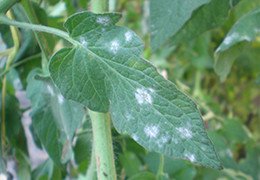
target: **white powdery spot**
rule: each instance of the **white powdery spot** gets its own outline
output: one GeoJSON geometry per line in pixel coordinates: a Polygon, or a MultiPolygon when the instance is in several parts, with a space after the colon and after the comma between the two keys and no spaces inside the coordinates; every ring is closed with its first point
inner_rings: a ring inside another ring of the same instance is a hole
{"type": "Polygon", "coordinates": [[[102,16],[104,17],[98,17],[96,20],[97,23],[105,25],[105,26],[109,25],[110,21],[111,21],[110,17],[106,16],[102,16]]]}
{"type": "Polygon", "coordinates": [[[80,42],[82,45],[87,47],[88,46],[88,42],[86,41],[84,37],[80,37],[80,42]]]}
{"type": "Polygon", "coordinates": [[[260,33],[260,29],[256,28],[254,28],[254,32],[256,33],[260,33]]]}
{"type": "Polygon", "coordinates": [[[231,43],[232,40],[238,38],[239,36],[240,35],[236,32],[233,33],[225,38],[224,43],[225,44],[227,45],[231,43]]]}
{"type": "Polygon", "coordinates": [[[131,120],[133,118],[132,115],[131,115],[128,113],[125,114],[126,120],[130,121],[128,120],[131,120]]]}
{"type": "Polygon", "coordinates": [[[61,104],[65,103],[64,102],[64,98],[60,93],[58,96],[58,102],[61,104]]]}
{"type": "Polygon", "coordinates": [[[195,156],[196,155],[192,154],[187,157],[191,162],[195,162],[196,160],[195,156]]]}
{"type": "Polygon", "coordinates": [[[0,180],[7,180],[8,179],[6,175],[2,173],[0,175],[0,180]]]}
{"type": "Polygon", "coordinates": [[[49,85],[47,85],[47,88],[51,95],[52,96],[54,96],[54,92],[52,87],[49,85]]]}
{"type": "Polygon", "coordinates": [[[134,135],[133,133],[132,138],[136,141],[139,139],[137,135],[135,134],[134,135]]]}
{"type": "Polygon", "coordinates": [[[251,38],[249,36],[245,35],[241,37],[242,40],[251,41],[251,38]]]}
{"type": "Polygon", "coordinates": [[[115,55],[119,49],[120,45],[118,41],[119,40],[115,40],[111,42],[111,46],[110,49],[115,55]]]}
{"type": "Polygon", "coordinates": [[[125,34],[125,38],[127,42],[131,41],[133,37],[133,33],[129,31],[128,30],[125,34]]]}
{"type": "Polygon", "coordinates": [[[177,128],[176,129],[180,134],[181,138],[184,138],[182,139],[187,138],[192,138],[192,133],[189,129],[182,127],[177,128]]]}
{"type": "Polygon", "coordinates": [[[152,93],[154,93],[156,91],[152,88],[148,88],[148,90],[152,93]]]}
{"type": "Polygon", "coordinates": [[[135,97],[138,103],[141,104],[152,104],[153,102],[151,95],[143,88],[142,89],[138,88],[135,93],[135,97]]]}
{"type": "Polygon", "coordinates": [[[175,138],[173,142],[176,144],[178,144],[180,142],[176,139],[175,138]]]}
{"type": "Polygon", "coordinates": [[[158,126],[152,125],[147,125],[146,127],[145,125],[144,131],[146,135],[147,136],[151,138],[155,138],[158,137],[159,133],[159,129],[158,126]]]}
{"type": "Polygon", "coordinates": [[[169,137],[165,136],[161,137],[162,144],[163,143],[167,143],[169,141],[169,137]]]}

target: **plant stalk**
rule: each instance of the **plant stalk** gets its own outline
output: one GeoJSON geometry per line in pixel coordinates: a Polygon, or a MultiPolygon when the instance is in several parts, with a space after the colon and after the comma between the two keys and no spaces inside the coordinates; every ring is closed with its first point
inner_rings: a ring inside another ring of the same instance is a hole
{"type": "MultiPolygon", "coordinates": [[[[110,115],[109,113],[104,113],[96,112],[89,110],[90,117],[91,117],[93,133],[93,145],[95,154],[97,171],[97,176],[99,180],[115,180],[117,179],[116,174],[114,158],[112,142],[110,115]]],[[[91,0],[92,11],[96,13],[102,13],[108,10],[108,0],[91,0]]]]}
{"type": "Polygon", "coordinates": [[[93,137],[93,143],[96,160],[97,174],[99,180],[115,180],[116,178],[116,174],[115,167],[113,150],[111,132],[110,121],[110,117],[109,113],[102,113],[96,112],[89,110],[89,113],[92,121],[93,137]]]}

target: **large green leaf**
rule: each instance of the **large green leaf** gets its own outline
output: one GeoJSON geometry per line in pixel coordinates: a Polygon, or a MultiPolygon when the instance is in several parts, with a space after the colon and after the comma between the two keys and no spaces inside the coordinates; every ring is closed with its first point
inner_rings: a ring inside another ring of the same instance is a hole
{"type": "Polygon", "coordinates": [[[95,14],[88,12],[82,12],[72,16],[65,22],[65,26],[69,32],[70,37],[74,40],[74,47],[61,49],[52,58],[50,64],[50,70],[51,76],[65,98],[72,99],[83,104],[93,110],[103,112],[110,110],[114,126],[121,133],[126,132],[130,135],[140,144],[149,150],[159,152],[174,157],[188,159],[192,162],[219,169],[221,168],[221,163],[217,157],[213,146],[207,135],[199,112],[195,104],[192,100],[177,89],[174,84],[164,79],[151,64],[140,57],[143,47],[141,39],[133,32],[126,28],[114,25],[121,16],[115,13],[95,14]]]}
{"type": "Polygon", "coordinates": [[[182,41],[188,41],[211,29],[213,29],[219,26],[225,21],[229,14],[230,9],[236,5],[240,0],[229,0],[231,1],[223,0],[211,0],[211,2],[202,6],[193,13],[192,16],[178,32],[171,38],[171,42],[172,44],[176,44],[182,41]]]}
{"type": "Polygon", "coordinates": [[[260,32],[260,7],[259,7],[254,10],[250,12],[246,15],[239,19],[229,32],[223,41],[217,49],[215,53],[215,69],[216,73],[220,76],[221,80],[221,81],[225,81],[226,78],[230,71],[232,65],[235,59],[240,55],[244,48],[241,44],[246,44],[241,42],[244,41],[249,41],[249,42],[253,41],[260,32]]]}
{"type": "Polygon", "coordinates": [[[186,0],[179,1],[181,0],[151,0],[150,3],[150,18],[151,28],[150,26],[151,32],[151,46],[153,50],[157,49],[167,41],[167,40],[178,32],[184,24],[191,16],[193,11],[204,4],[205,4],[211,1],[209,0],[198,0],[194,1],[186,0]]]}
{"type": "Polygon", "coordinates": [[[64,163],[71,158],[72,149],[71,145],[73,136],[75,132],[81,124],[82,120],[84,116],[83,110],[83,106],[79,105],[78,103],[67,100],[62,96],[57,88],[53,85],[52,81],[48,78],[43,78],[35,74],[40,73],[37,69],[28,75],[28,79],[27,96],[30,100],[32,105],[32,110],[31,114],[33,121],[33,126],[38,136],[52,159],[58,164],[64,163]],[[38,79],[35,79],[36,76],[38,79]]]}

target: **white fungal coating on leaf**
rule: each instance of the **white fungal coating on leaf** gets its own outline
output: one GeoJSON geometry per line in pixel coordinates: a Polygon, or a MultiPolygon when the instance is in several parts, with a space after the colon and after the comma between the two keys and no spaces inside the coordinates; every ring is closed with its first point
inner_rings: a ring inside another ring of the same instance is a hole
{"type": "Polygon", "coordinates": [[[54,92],[52,87],[49,85],[47,85],[47,88],[49,92],[51,95],[52,96],[54,96],[54,92]]]}
{"type": "Polygon", "coordinates": [[[161,139],[162,143],[167,143],[169,141],[169,137],[165,136],[162,136],[161,139]]]}
{"type": "Polygon", "coordinates": [[[132,138],[136,141],[139,139],[137,135],[135,134],[134,135],[133,133],[132,138]]]}
{"type": "Polygon", "coordinates": [[[111,43],[110,49],[115,55],[119,49],[120,45],[118,41],[119,40],[113,40],[111,43]]]}
{"type": "Polygon", "coordinates": [[[185,156],[188,160],[189,158],[189,161],[194,162],[196,161],[195,155],[190,153],[186,153],[185,156]]]}
{"type": "Polygon", "coordinates": [[[177,128],[176,129],[180,134],[181,138],[186,139],[184,138],[189,138],[187,139],[192,138],[192,133],[189,129],[182,127],[177,128]]]}
{"type": "Polygon", "coordinates": [[[111,20],[110,17],[106,16],[101,16],[103,17],[99,16],[101,17],[97,17],[96,22],[100,24],[102,24],[106,26],[107,24],[108,26],[111,20]]]}
{"type": "Polygon", "coordinates": [[[125,34],[125,38],[127,42],[131,41],[133,37],[133,33],[129,31],[128,30],[125,34]]]}
{"type": "Polygon", "coordinates": [[[61,104],[65,103],[64,102],[64,98],[60,93],[58,96],[58,102],[61,104]]]}
{"type": "Polygon", "coordinates": [[[159,129],[158,126],[152,125],[146,125],[144,129],[144,131],[146,135],[147,136],[151,138],[155,138],[158,137],[159,133],[159,129]]]}
{"type": "Polygon", "coordinates": [[[81,36],[79,39],[80,39],[80,43],[84,46],[87,47],[88,46],[88,42],[86,41],[84,37],[81,36]]]}
{"type": "Polygon", "coordinates": [[[227,45],[231,43],[231,41],[232,41],[240,36],[239,35],[237,32],[235,32],[225,38],[224,43],[225,44],[227,45]]]}
{"type": "Polygon", "coordinates": [[[153,102],[151,95],[148,93],[148,91],[143,88],[141,89],[142,88],[138,88],[137,90],[136,88],[135,97],[136,99],[139,104],[152,104],[153,102]]]}

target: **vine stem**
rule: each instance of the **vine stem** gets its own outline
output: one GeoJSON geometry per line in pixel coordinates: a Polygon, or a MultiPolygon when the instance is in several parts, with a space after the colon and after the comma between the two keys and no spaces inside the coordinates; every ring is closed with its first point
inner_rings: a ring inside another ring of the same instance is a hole
{"type": "Polygon", "coordinates": [[[97,174],[99,180],[115,180],[116,178],[116,174],[115,167],[113,150],[112,141],[111,130],[110,121],[110,117],[109,113],[101,113],[89,110],[89,113],[92,121],[93,137],[93,144],[95,156],[96,160],[97,174]]]}
{"type": "Polygon", "coordinates": [[[29,29],[35,31],[44,32],[56,35],[61,37],[66,40],[75,45],[79,44],[78,42],[69,37],[68,33],[64,31],[54,28],[42,25],[38,25],[29,23],[20,22],[9,19],[9,18],[2,14],[0,14],[0,24],[5,24],[22,28],[27,29],[29,29]]]}
{"type": "MultiPolygon", "coordinates": [[[[112,142],[110,115],[109,113],[104,113],[96,112],[89,110],[90,117],[91,117],[93,133],[93,149],[95,154],[97,171],[97,175],[99,180],[116,180],[117,178],[116,174],[114,158],[112,142]]],[[[102,13],[106,11],[108,11],[108,0],[91,0],[91,3],[92,11],[98,13],[102,13]]]]}
{"type": "MultiPolygon", "coordinates": [[[[7,140],[6,136],[5,135],[6,132],[5,127],[5,101],[6,91],[6,87],[7,79],[5,74],[2,80],[2,110],[1,127],[1,150],[4,156],[5,156],[5,143],[7,140]]],[[[14,46],[8,57],[4,70],[7,70],[13,61],[14,60],[19,48],[19,39],[18,35],[19,33],[17,29],[15,27],[11,27],[11,32],[14,44],[14,46]]],[[[8,10],[7,15],[8,17],[13,18],[12,15],[13,14],[9,11],[8,10]]]]}

